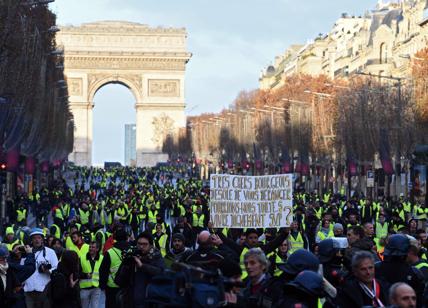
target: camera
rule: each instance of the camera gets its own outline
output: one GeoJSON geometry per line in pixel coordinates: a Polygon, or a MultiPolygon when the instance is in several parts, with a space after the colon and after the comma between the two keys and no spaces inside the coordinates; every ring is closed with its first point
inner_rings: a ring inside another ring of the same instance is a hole
{"type": "Polygon", "coordinates": [[[46,270],[50,270],[52,267],[52,265],[48,262],[42,262],[44,263],[40,263],[38,268],[38,272],[40,273],[44,273],[46,270]]]}
{"type": "Polygon", "coordinates": [[[135,246],[133,246],[128,249],[129,250],[124,250],[122,253],[122,260],[131,259],[136,256],[139,257],[142,262],[148,262],[153,259],[155,252],[153,247],[150,249],[148,253],[143,255],[141,251],[135,246]]]}
{"type": "Polygon", "coordinates": [[[135,256],[140,256],[141,254],[141,252],[136,248],[138,247],[133,246],[128,249],[123,251],[122,252],[122,259],[126,259],[133,258],[135,256]]]}
{"type": "Polygon", "coordinates": [[[20,246],[19,245],[18,250],[21,254],[21,258],[25,258],[27,254],[27,253],[24,246],[20,246]]]}

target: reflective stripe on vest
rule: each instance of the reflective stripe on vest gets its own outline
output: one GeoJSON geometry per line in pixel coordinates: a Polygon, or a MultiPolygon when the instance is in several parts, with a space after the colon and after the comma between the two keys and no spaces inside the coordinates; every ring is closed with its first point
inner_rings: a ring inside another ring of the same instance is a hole
{"type": "Polygon", "coordinates": [[[107,251],[110,257],[111,265],[110,263],[109,274],[107,284],[108,287],[115,288],[119,288],[119,287],[114,281],[115,278],[118,270],[122,262],[122,251],[117,248],[113,247],[114,248],[111,248],[107,251]]]}
{"type": "Polygon", "coordinates": [[[87,258],[86,256],[85,256],[79,260],[81,260],[81,264],[82,272],[86,274],[91,273],[92,277],[89,279],[81,279],[79,283],[81,289],[82,288],[99,287],[99,269],[104,256],[100,255],[99,259],[95,262],[94,267],[92,270],[91,263],[87,258]]]}
{"type": "Polygon", "coordinates": [[[427,267],[428,269],[428,263],[422,262],[421,262],[418,264],[414,266],[418,269],[419,269],[427,267]]]}

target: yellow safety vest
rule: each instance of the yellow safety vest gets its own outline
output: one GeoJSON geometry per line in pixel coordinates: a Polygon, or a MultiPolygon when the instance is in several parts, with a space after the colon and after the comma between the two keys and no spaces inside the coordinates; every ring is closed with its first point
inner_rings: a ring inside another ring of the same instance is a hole
{"type": "Polygon", "coordinates": [[[244,259],[245,254],[250,250],[246,247],[245,246],[241,253],[240,258],[240,262],[241,272],[242,270],[241,278],[242,280],[246,278],[248,275],[245,268],[244,259]]]}
{"type": "Polygon", "coordinates": [[[87,259],[87,256],[85,256],[80,259],[82,272],[86,274],[91,273],[92,277],[89,279],[81,279],[79,283],[81,289],[93,287],[99,287],[99,269],[103,259],[103,255],[100,255],[98,260],[95,261],[94,268],[92,269],[91,265],[90,260],[87,259]]]}
{"type": "Polygon", "coordinates": [[[384,222],[383,227],[381,223],[377,222],[376,223],[375,225],[376,229],[376,238],[380,239],[386,237],[388,234],[388,223],[386,222],[384,222]]]}
{"type": "Polygon", "coordinates": [[[110,266],[108,279],[107,284],[108,287],[113,288],[119,288],[119,287],[114,281],[115,278],[118,270],[122,262],[122,251],[115,247],[111,247],[107,252],[109,254],[111,262],[110,266]]]}
{"type": "Polygon", "coordinates": [[[160,251],[162,255],[162,257],[165,257],[166,255],[166,246],[168,237],[167,234],[163,234],[160,238],[157,239],[157,242],[160,248],[160,251]]]}
{"type": "Polygon", "coordinates": [[[274,276],[277,277],[281,275],[282,273],[282,271],[278,268],[278,264],[284,263],[282,259],[274,252],[272,252],[267,256],[269,260],[274,254],[275,258],[275,263],[276,267],[274,271],[274,276]]]}
{"type": "Polygon", "coordinates": [[[50,226],[55,228],[55,230],[54,234],[50,234],[56,237],[54,238],[61,239],[61,231],[59,226],[55,224],[53,224],[50,226]]]}
{"type": "Polygon", "coordinates": [[[18,208],[17,213],[17,222],[21,222],[25,220],[26,218],[26,214],[27,210],[26,209],[20,210],[18,208]]]}
{"type": "Polygon", "coordinates": [[[322,215],[323,209],[321,208],[318,209],[314,208],[315,213],[316,217],[320,220],[322,215]]]}
{"type": "Polygon", "coordinates": [[[118,208],[117,211],[117,216],[120,216],[121,221],[122,220],[126,219],[127,213],[127,212],[126,208],[118,208]]]}
{"type": "Polygon", "coordinates": [[[150,210],[148,212],[148,222],[151,223],[156,223],[156,220],[157,210],[154,211],[150,210]]]}
{"type": "Polygon", "coordinates": [[[89,217],[90,213],[91,212],[87,211],[86,212],[81,209],[79,209],[80,222],[84,225],[89,223],[89,217]]]}
{"type": "Polygon", "coordinates": [[[192,226],[194,227],[198,227],[202,228],[204,227],[204,223],[205,215],[203,214],[202,213],[199,217],[195,212],[193,215],[192,226]]]}
{"type": "Polygon", "coordinates": [[[180,212],[180,216],[184,217],[186,212],[184,206],[180,204],[178,204],[178,208],[180,212]]]}
{"type": "Polygon", "coordinates": [[[58,207],[55,211],[55,217],[61,220],[64,220],[63,213],[61,209],[59,208],[58,207]]]}
{"type": "Polygon", "coordinates": [[[304,247],[304,241],[302,236],[300,232],[299,231],[297,237],[295,240],[291,233],[289,234],[288,239],[291,245],[291,248],[289,248],[290,253],[292,253],[299,249],[303,249],[304,247]]]}
{"type": "Polygon", "coordinates": [[[74,251],[75,251],[78,255],[80,259],[85,258],[86,258],[86,255],[89,251],[89,245],[85,243],[81,246],[80,250],[74,243],[73,246],[68,249],[74,251]]]}
{"type": "Polygon", "coordinates": [[[428,267],[428,263],[424,262],[420,262],[420,263],[414,266],[418,269],[420,269],[426,267],[428,267]]]}
{"type": "Polygon", "coordinates": [[[326,236],[322,231],[318,231],[317,235],[318,237],[321,241],[327,238],[334,237],[334,235],[333,231],[330,230],[326,236]]]}
{"type": "Polygon", "coordinates": [[[17,244],[21,244],[22,242],[18,239],[17,238],[14,242],[10,243],[4,243],[9,251],[12,251],[14,245],[15,246],[17,244]]]}

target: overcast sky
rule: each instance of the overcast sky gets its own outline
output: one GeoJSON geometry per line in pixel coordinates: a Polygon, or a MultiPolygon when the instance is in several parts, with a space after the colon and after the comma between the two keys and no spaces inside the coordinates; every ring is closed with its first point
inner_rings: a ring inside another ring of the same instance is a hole
{"type": "MultiPolygon", "coordinates": [[[[160,26],[185,27],[188,33],[188,50],[194,55],[187,66],[185,92],[187,106],[186,112],[193,115],[205,112],[217,112],[230,105],[241,90],[250,90],[258,87],[258,79],[262,69],[274,61],[275,56],[283,53],[290,44],[303,43],[315,37],[320,33],[327,33],[343,11],[353,15],[363,15],[365,11],[373,9],[377,0],[209,0],[57,0],[50,6],[58,17],[57,23],[61,25],[70,24],[77,25],[83,23],[104,20],[122,20],[142,23],[154,27],[160,26]]],[[[94,162],[113,161],[123,162],[124,152],[124,123],[135,123],[134,99],[129,90],[119,85],[107,85],[98,92],[95,98],[94,121],[94,162]]]]}

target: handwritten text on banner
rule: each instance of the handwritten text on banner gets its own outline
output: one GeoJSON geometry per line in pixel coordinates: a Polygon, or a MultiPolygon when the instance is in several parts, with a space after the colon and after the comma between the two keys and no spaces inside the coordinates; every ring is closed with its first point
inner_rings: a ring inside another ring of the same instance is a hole
{"type": "Polygon", "coordinates": [[[212,174],[210,178],[210,220],[213,224],[215,228],[272,228],[289,226],[292,220],[292,200],[293,191],[292,174],[273,175],[265,176],[243,176],[223,174],[212,174]]]}

